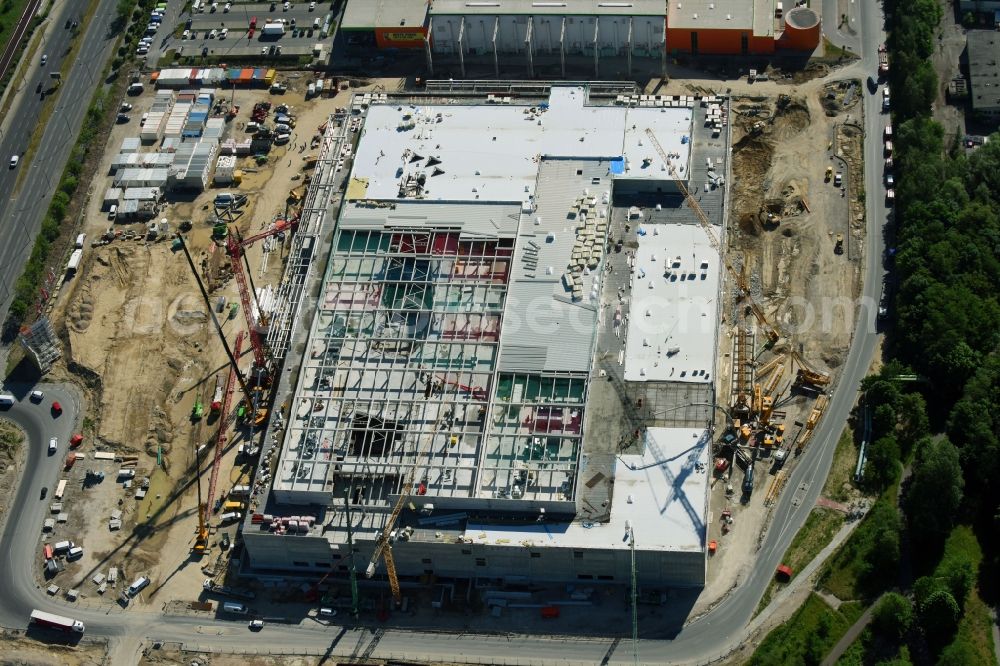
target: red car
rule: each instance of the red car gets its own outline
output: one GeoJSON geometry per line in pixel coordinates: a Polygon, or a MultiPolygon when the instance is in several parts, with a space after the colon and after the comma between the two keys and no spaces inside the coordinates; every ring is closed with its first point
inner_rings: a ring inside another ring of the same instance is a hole
{"type": "Polygon", "coordinates": [[[83,436],[80,434],[74,434],[70,440],[70,447],[75,448],[81,445],[83,441],[83,436]]]}
{"type": "Polygon", "coordinates": [[[62,409],[61,404],[57,401],[53,401],[51,408],[51,413],[52,411],[53,416],[58,416],[62,413],[62,409]]]}

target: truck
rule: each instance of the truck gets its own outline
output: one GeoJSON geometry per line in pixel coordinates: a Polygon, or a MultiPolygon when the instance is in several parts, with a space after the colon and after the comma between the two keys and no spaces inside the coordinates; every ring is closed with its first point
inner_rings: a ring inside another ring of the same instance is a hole
{"type": "Polygon", "coordinates": [[[67,271],[71,273],[76,271],[79,267],[82,259],[83,253],[83,249],[75,249],[71,254],[70,258],[67,265],[67,271]]]}
{"type": "Polygon", "coordinates": [[[888,74],[889,68],[888,56],[887,49],[885,44],[881,44],[878,48],[878,62],[879,60],[878,71],[880,76],[884,76],[888,74]]]}
{"type": "Polygon", "coordinates": [[[30,616],[30,623],[42,627],[68,632],[83,634],[85,630],[84,622],[34,609],[30,616]]]}
{"type": "Polygon", "coordinates": [[[267,22],[261,29],[261,36],[279,37],[283,35],[285,31],[285,25],[281,22],[267,22]]]}

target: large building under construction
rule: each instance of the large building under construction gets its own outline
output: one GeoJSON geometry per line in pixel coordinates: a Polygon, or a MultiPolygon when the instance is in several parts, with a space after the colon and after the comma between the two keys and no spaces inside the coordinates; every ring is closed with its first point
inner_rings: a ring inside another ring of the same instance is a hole
{"type": "MultiPolygon", "coordinates": [[[[485,95],[473,90],[438,92],[433,84],[423,97],[357,96],[349,112],[326,131],[346,137],[338,155],[349,171],[328,261],[288,357],[283,402],[243,529],[251,569],[257,573],[347,574],[350,566],[364,572],[380,542],[388,543],[402,587],[428,577],[507,581],[629,581],[633,548],[639,580],[645,585],[698,586],[705,584],[709,473],[720,294],[720,248],[727,191],[728,136],[726,98],[640,96],[626,87],[596,83],[588,85],[533,84],[485,95]]],[[[378,577],[386,576],[381,557],[374,565],[378,577]]]]}

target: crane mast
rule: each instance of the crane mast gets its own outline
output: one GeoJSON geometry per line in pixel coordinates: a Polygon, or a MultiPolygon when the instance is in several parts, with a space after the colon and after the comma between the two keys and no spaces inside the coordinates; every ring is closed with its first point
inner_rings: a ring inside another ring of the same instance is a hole
{"type": "Polygon", "coordinates": [[[747,301],[754,315],[764,330],[769,342],[769,346],[773,346],[780,338],[780,334],[768,321],[761,307],[755,302],[748,283],[732,266],[726,258],[720,243],[713,232],[711,223],[707,215],[690,192],[650,127],[645,129],[646,133],[664,165],[668,170],[678,188],[698,218],[701,226],[706,234],[713,249],[718,253],[723,264],[747,301]]]}
{"type": "Polygon", "coordinates": [[[366,570],[366,578],[373,578],[378,560],[381,556],[385,563],[393,599],[396,605],[401,604],[401,592],[395,563],[391,551],[390,536],[412,487],[411,483],[407,481],[403,485],[398,499],[380,535],[370,562],[366,570]]]}

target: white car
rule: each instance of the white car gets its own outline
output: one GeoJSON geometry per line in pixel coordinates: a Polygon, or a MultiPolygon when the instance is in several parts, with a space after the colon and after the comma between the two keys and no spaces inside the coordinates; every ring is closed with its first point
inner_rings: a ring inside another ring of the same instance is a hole
{"type": "Polygon", "coordinates": [[[218,36],[219,39],[224,39],[227,37],[229,28],[222,28],[218,36]]]}
{"type": "Polygon", "coordinates": [[[44,397],[44,393],[40,390],[33,390],[30,394],[30,400],[37,403],[42,401],[44,397]]]}
{"type": "Polygon", "coordinates": [[[210,39],[215,39],[218,33],[216,29],[212,29],[208,35],[209,40],[210,39]]]}
{"type": "Polygon", "coordinates": [[[224,7],[223,10],[224,13],[228,13],[231,9],[231,2],[227,2],[224,7]]]}
{"type": "Polygon", "coordinates": [[[47,54],[43,54],[41,58],[40,63],[41,66],[45,66],[47,63],[47,54]]]}
{"type": "Polygon", "coordinates": [[[283,4],[283,11],[288,11],[291,7],[291,6],[290,2],[286,1],[283,4]]]}
{"type": "Polygon", "coordinates": [[[10,168],[12,169],[16,167],[19,161],[19,155],[15,155],[11,157],[10,162],[10,168]]]}
{"type": "Polygon", "coordinates": [[[127,112],[132,110],[133,109],[133,105],[129,103],[125,102],[121,104],[119,111],[122,112],[127,112]]]}
{"type": "Polygon", "coordinates": [[[56,437],[52,437],[49,442],[48,449],[48,453],[52,454],[56,452],[58,448],[58,441],[56,437]]]}
{"type": "Polygon", "coordinates": [[[316,3],[317,2],[313,1],[309,3],[309,8],[308,6],[309,11],[311,11],[315,10],[316,4],[316,3]]]}
{"type": "Polygon", "coordinates": [[[188,40],[191,36],[191,31],[189,30],[184,30],[182,34],[182,39],[184,40],[188,40]]]}

